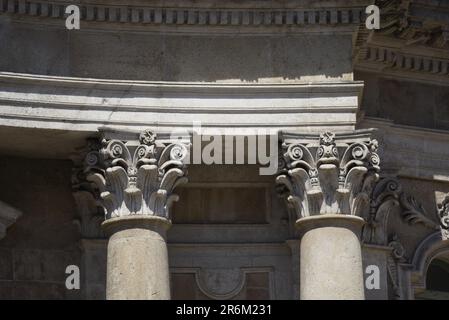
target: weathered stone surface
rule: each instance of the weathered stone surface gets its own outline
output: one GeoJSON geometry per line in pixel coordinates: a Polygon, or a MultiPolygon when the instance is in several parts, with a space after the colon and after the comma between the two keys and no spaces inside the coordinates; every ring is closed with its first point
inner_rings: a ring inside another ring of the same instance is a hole
{"type": "Polygon", "coordinates": [[[170,225],[164,217],[139,216],[112,218],[107,220],[103,225],[106,234],[110,235],[108,246],[107,289],[107,299],[111,300],[124,299],[153,300],[170,299],[169,272],[166,242],[166,231],[170,225]]]}
{"type": "Polygon", "coordinates": [[[279,167],[280,172],[276,179],[280,194],[286,199],[288,206],[296,213],[296,219],[315,215],[336,214],[364,216],[369,208],[369,199],[373,186],[378,178],[380,160],[377,153],[378,141],[370,138],[370,132],[361,131],[346,135],[342,134],[339,140],[333,132],[324,132],[314,139],[310,136],[284,133],[282,138],[283,156],[283,165],[279,167]]]}
{"type": "MultiPolygon", "coordinates": [[[[358,233],[360,233],[363,222],[362,218],[354,217],[344,217],[332,215],[334,220],[345,220],[347,226],[341,227],[333,227],[332,223],[322,224],[323,217],[317,216],[303,219],[300,223],[304,225],[311,223],[316,225],[307,229],[309,229],[301,239],[301,277],[300,275],[301,283],[300,296],[302,300],[362,300],[365,298],[364,293],[364,287],[361,250],[358,233]]],[[[299,224],[299,228],[304,227],[299,224]]]]}
{"type": "Polygon", "coordinates": [[[447,4],[442,1],[375,1],[382,6],[381,31],[367,31],[363,26],[365,0],[297,1],[221,1],[217,0],[146,2],[93,1],[80,3],[82,11],[81,31],[64,30],[63,5],[70,2],[0,0],[0,78],[0,201],[22,212],[20,219],[6,219],[0,204],[0,225],[8,226],[7,233],[0,234],[0,299],[143,298],[248,299],[351,298],[384,299],[408,299],[446,296],[432,291],[433,261],[449,265],[447,225],[449,178],[448,91],[449,59],[447,27],[447,4]],[[189,166],[189,184],[177,194],[183,197],[172,212],[174,225],[167,233],[158,223],[169,226],[171,189],[161,181],[174,166],[182,179],[185,167],[159,159],[171,142],[159,133],[192,128],[193,121],[200,121],[209,132],[217,128],[258,129],[289,132],[281,155],[287,166],[281,173],[290,208],[276,197],[274,176],[259,176],[256,165],[189,166]],[[78,171],[87,138],[98,137],[98,128],[108,126],[104,145],[87,151],[103,150],[94,172],[102,191],[95,190],[89,183],[73,180],[72,171],[78,171]],[[377,265],[380,270],[380,290],[363,290],[362,266],[377,265]],[[81,267],[81,290],[66,290],[64,269],[69,263],[81,267]],[[149,127],[159,131],[155,144],[149,135],[139,142],[137,133],[149,127]],[[148,185],[139,180],[139,171],[159,176],[148,185]],[[103,218],[110,243],[100,229],[103,218]],[[109,203],[106,217],[99,205],[109,203]],[[154,194],[160,205],[148,204],[154,194]],[[378,155],[382,160],[382,172],[378,170],[378,155]],[[143,157],[133,152],[145,148],[143,157]]]}

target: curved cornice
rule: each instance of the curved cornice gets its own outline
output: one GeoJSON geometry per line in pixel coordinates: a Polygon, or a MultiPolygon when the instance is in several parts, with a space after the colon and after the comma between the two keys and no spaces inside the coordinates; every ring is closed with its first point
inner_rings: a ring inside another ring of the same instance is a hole
{"type": "Polygon", "coordinates": [[[95,132],[99,126],[129,126],[135,129],[152,124],[164,128],[185,127],[191,128],[194,122],[199,121],[204,127],[251,127],[290,128],[313,127],[320,131],[324,127],[338,127],[337,131],[350,130],[355,124],[359,98],[364,83],[349,81],[320,83],[272,84],[231,84],[174,82],[154,82],[92,79],[40,76],[0,72],[0,124],[6,126],[31,127],[95,132]],[[331,112],[335,114],[331,117],[322,116],[331,112]]]}
{"type": "Polygon", "coordinates": [[[274,1],[244,1],[240,2],[208,1],[156,1],[150,5],[143,1],[128,1],[125,5],[118,1],[109,0],[105,1],[82,1],[0,0],[0,11],[13,15],[17,18],[64,19],[64,7],[73,3],[80,7],[82,22],[115,23],[135,25],[150,25],[218,27],[234,26],[255,27],[285,26],[294,27],[300,27],[314,25],[355,25],[359,24],[364,14],[364,7],[368,5],[368,1],[355,0],[349,1],[285,1],[281,3],[274,1]]]}

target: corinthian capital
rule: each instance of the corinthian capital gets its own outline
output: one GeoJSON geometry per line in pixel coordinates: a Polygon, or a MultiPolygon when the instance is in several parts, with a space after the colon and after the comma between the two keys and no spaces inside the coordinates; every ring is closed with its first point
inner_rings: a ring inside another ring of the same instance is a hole
{"type": "Polygon", "coordinates": [[[370,139],[370,132],[363,131],[350,134],[344,134],[336,135],[330,132],[325,132],[318,136],[283,133],[282,138],[282,154],[279,174],[276,179],[280,193],[284,195],[290,208],[294,210],[298,219],[302,217],[323,214],[342,214],[362,216],[362,212],[369,211],[371,190],[378,179],[379,165],[380,161],[377,152],[378,145],[376,140],[370,139]]]}
{"type": "Polygon", "coordinates": [[[102,204],[106,210],[106,219],[131,215],[146,215],[163,217],[169,219],[169,211],[172,203],[178,200],[178,196],[172,192],[179,184],[187,182],[185,160],[188,156],[189,142],[179,140],[175,142],[168,139],[158,139],[157,135],[150,130],[146,130],[133,138],[125,140],[105,136],[102,140],[99,150],[95,150],[88,153],[85,159],[85,170],[87,174],[87,180],[91,181],[98,187],[102,204]]]}

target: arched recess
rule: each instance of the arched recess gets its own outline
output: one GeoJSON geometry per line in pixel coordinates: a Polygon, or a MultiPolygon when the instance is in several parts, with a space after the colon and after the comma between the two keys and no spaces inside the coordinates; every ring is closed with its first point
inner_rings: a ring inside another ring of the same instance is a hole
{"type": "MultiPolygon", "coordinates": [[[[411,293],[413,298],[418,299],[427,299],[432,298],[432,294],[427,287],[426,281],[431,264],[440,261],[449,265],[449,240],[443,240],[441,232],[434,232],[422,241],[416,250],[412,262],[413,268],[411,272],[411,293]]],[[[449,298],[449,293],[446,297],[449,298]]]]}

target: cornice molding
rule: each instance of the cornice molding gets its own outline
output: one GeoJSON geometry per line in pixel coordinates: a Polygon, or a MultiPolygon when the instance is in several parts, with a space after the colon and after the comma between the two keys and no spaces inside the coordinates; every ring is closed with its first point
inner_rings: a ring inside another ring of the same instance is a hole
{"type": "Polygon", "coordinates": [[[415,55],[407,52],[407,50],[382,47],[368,46],[360,53],[356,67],[357,70],[375,71],[384,73],[387,72],[398,73],[404,77],[415,78],[419,78],[423,80],[431,80],[447,84],[449,83],[449,59],[432,56],[415,55]]]}
{"type": "Polygon", "coordinates": [[[353,1],[346,3],[339,1],[331,1],[317,4],[309,1],[289,2],[278,6],[274,1],[267,5],[262,2],[253,2],[249,5],[218,3],[213,4],[203,3],[170,3],[163,6],[157,3],[151,7],[144,4],[124,5],[111,1],[106,1],[100,4],[93,1],[89,3],[74,3],[38,0],[34,1],[20,0],[0,0],[0,12],[23,17],[34,17],[56,19],[64,19],[64,7],[72,3],[80,6],[81,20],[88,22],[134,24],[183,26],[214,26],[218,27],[231,26],[286,26],[295,27],[321,25],[358,25],[363,18],[366,1],[353,1]]]}
{"type": "Polygon", "coordinates": [[[149,123],[155,123],[167,130],[174,128],[192,128],[195,121],[201,122],[201,127],[288,128],[293,127],[298,128],[308,126],[321,130],[325,127],[338,128],[337,131],[350,130],[355,126],[363,82],[353,81],[282,84],[192,83],[129,81],[39,76],[0,72],[0,125],[22,127],[32,127],[96,132],[98,127],[105,126],[129,127],[140,131],[149,123]],[[332,117],[323,116],[332,112],[332,117]]]}
{"type": "Polygon", "coordinates": [[[383,147],[380,151],[383,163],[383,170],[399,177],[403,177],[426,180],[448,182],[449,170],[447,165],[447,161],[449,154],[449,131],[423,128],[396,124],[392,121],[383,119],[366,117],[358,124],[358,128],[375,128],[379,129],[374,133],[375,138],[379,140],[383,147]]]}
{"type": "Polygon", "coordinates": [[[380,7],[381,19],[381,29],[369,31],[360,28],[354,52],[354,68],[359,71],[376,72],[401,78],[405,78],[437,84],[449,84],[449,6],[441,1],[405,0],[377,0],[376,4],[380,7]]]}

